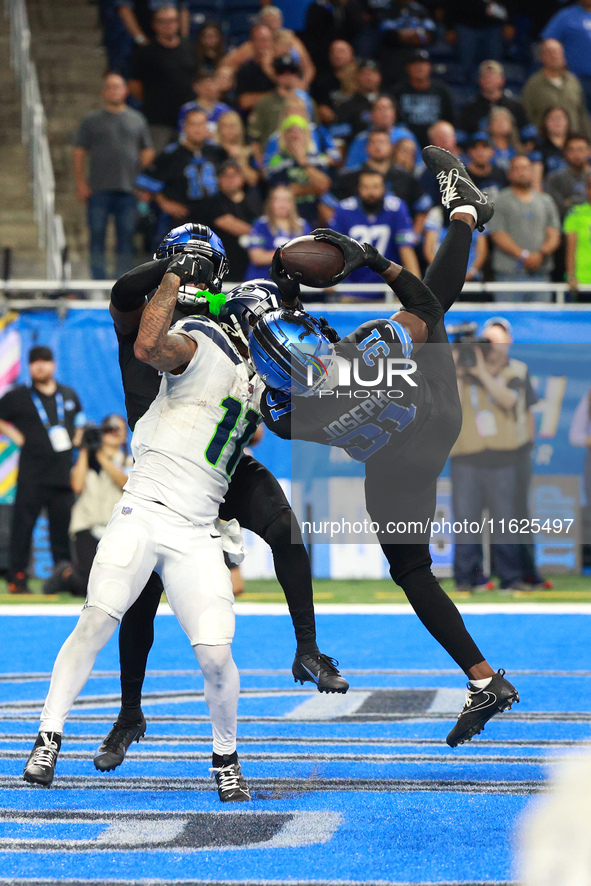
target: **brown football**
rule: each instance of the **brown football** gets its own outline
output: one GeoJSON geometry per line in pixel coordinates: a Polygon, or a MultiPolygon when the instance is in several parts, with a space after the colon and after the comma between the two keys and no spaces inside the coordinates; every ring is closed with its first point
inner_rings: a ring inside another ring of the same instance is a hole
{"type": "Polygon", "coordinates": [[[284,268],[290,277],[299,272],[302,284],[313,287],[325,287],[331,284],[333,277],[342,271],[344,266],[344,256],[339,248],[329,243],[317,240],[311,235],[307,235],[290,240],[281,250],[281,256],[284,268]]]}

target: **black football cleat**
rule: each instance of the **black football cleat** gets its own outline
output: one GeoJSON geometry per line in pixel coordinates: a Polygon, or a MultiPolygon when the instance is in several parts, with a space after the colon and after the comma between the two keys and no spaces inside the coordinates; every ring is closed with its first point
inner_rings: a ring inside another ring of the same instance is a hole
{"type": "Polygon", "coordinates": [[[501,712],[511,708],[512,704],[519,702],[519,695],[514,686],[504,679],[505,670],[501,669],[492,678],[490,683],[484,689],[477,689],[470,683],[466,684],[468,689],[465,703],[456,724],[447,737],[447,744],[451,747],[455,747],[471,739],[482,731],[485,725],[492,717],[501,712]]]}
{"type": "Polygon", "coordinates": [[[487,195],[480,191],[473,182],[463,163],[447,150],[431,145],[422,149],[422,157],[427,167],[435,176],[438,182],[441,194],[441,201],[444,207],[451,211],[463,205],[471,205],[476,209],[478,230],[483,231],[485,225],[492,217],[494,213],[494,205],[488,201],[487,195]]]}
{"type": "Polygon", "coordinates": [[[334,693],[346,693],[349,688],[348,682],[342,677],[337,669],[338,661],[318,652],[319,653],[306,653],[296,654],[292,668],[294,682],[311,682],[315,684],[319,692],[334,693]]]}
{"type": "Polygon", "coordinates": [[[138,742],[146,733],[146,721],[144,717],[139,721],[131,726],[122,725],[117,720],[95,754],[94,763],[96,769],[102,771],[110,771],[116,769],[123,761],[129,747],[134,741],[138,742]]]}
{"type": "Polygon", "coordinates": [[[211,769],[217,785],[219,798],[221,802],[243,802],[252,800],[250,790],[246,781],[241,772],[240,763],[237,761],[233,763],[228,763],[219,768],[215,768],[211,769]]]}
{"type": "Polygon", "coordinates": [[[47,787],[52,783],[55,771],[56,763],[61,746],[61,734],[40,731],[26,765],[23,775],[25,781],[47,787]]]}

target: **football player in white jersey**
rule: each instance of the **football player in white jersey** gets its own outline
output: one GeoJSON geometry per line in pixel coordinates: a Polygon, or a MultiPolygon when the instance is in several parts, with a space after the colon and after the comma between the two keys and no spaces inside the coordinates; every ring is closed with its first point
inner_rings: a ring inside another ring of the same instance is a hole
{"type": "MultiPolygon", "coordinates": [[[[261,417],[253,407],[260,401],[260,383],[244,359],[249,352],[233,342],[215,321],[202,316],[190,316],[169,327],[181,284],[206,282],[214,269],[209,259],[183,253],[169,265],[160,287],[143,312],[135,349],[136,357],[163,373],[159,394],[137,425],[132,440],[135,465],[98,548],[90,576],[86,603],[75,628],[62,647],[54,665],[49,691],[41,716],[40,731],[24,771],[25,781],[48,786],[53,778],[65,721],[71,708],[90,675],[96,656],[109,640],[127,609],[135,602],[153,570],[160,573],[169,603],[193,647],[204,677],[204,696],[210,712],[213,732],[213,768],[221,801],[250,800],[248,785],[242,776],[236,750],[237,709],[240,677],[230,651],[234,630],[233,595],[229,573],[224,562],[221,532],[216,519],[232,472],[261,417]]],[[[280,305],[272,291],[260,297],[261,311],[280,305]]]]}

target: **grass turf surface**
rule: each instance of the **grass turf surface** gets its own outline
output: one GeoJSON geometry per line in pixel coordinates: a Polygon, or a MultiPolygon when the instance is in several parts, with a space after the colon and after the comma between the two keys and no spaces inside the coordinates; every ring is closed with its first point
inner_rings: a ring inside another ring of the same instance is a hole
{"type": "MultiPolygon", "coordinates": [[[[474,594],[456,593],[452,579],[442,579],[442,586],[454,601],[487,604],[496,603],[524,602],[545,603],[591,602],[591,576],[568,575],[552,577],[554,588],[548,590],[538,589],[531,592],[521,592],[510,594],[498,590],[490,591],[478,591],[474,594]]],[[[314,585],[316,603],[354,604],[406,603],[405,594],[390,580],[315,580],[314,585]]],[[[41,594],[42,580],[32,579],[30,583],[33,595],[8,595],[5,583],[0,585],[0,604],[46,603],[47,605],[77,602],[81,598],[75,598],[68,594],[45,596],[41,594]]],[[[242,602],[279,603],[285,602],[283,594],[276,580],[252,580],[247,582],[245,593],[238,599],[242,602]]]]}

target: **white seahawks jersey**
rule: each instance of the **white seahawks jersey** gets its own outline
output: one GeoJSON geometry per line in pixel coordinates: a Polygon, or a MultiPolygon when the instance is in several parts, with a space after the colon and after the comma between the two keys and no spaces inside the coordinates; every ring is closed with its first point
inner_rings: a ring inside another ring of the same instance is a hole
{"type": "Polygon", "coordinates": [[[188,317],[175,324],[170,331],[190,336],[197,344],[197,350],[186,370],[180,375],[163,373],[158,395],[136,426],[131,443],[135,463],[124,489],[137,497],[160,502],[197,525],[211,524],[216,518],[232,473],[260,418],[258,408],[262,386],[256,375],[250,380],[247,368],[226,334],[211,320],[201,317],[188,317]]]}

